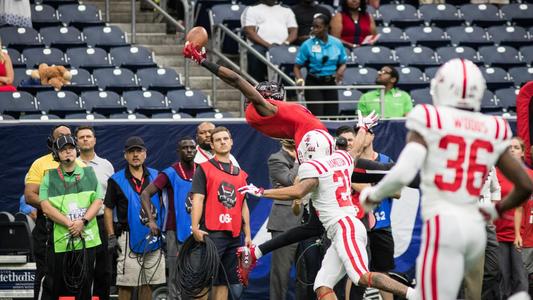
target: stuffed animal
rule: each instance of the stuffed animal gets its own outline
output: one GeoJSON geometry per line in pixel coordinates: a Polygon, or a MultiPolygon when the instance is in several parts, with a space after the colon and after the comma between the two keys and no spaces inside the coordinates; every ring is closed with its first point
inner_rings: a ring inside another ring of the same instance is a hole
{"type": "Polygon", "coordinates": [[[44,63],[39,65],[38,70],[33,70],[31,73],[31,77],[36,80],[40,81],[41,85],[49,85],[53,86],[56,91],[59,91],[64,84],[69,84],[72,77],[71,73],[63,66],[49,66],[44,63]]]}

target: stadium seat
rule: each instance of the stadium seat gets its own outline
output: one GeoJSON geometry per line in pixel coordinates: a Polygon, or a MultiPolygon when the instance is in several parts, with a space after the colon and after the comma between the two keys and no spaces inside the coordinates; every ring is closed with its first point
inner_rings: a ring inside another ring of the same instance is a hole
{"type": "Polygon", "coordinates": [[[362,94],[362,92],[358,90],[338,90],[338,97],[339,101],[352,101],[350,102],[340,102],[338,107],[340,116],[341,115],[350,115],[354,116],[356,112],[356,109],[358,104],[357,102],[360,98],[362,94]]]}
{"type": "Polygon", "coordinates": [[[29,47],[40,47],[44,46],[41,44],[38,32],[34,28],[20,27],[2,27],[0,30],[0,36],[2,43],[4,47],[14,48],[21,51],[29,47]]]}
{"type": "Polygon", "coordinates": [[[57,48],[64,51],[68,48],[79,47],[85,47],[86,45],[82,38],[81,32],[76,28],[71,26],[69,27],[61,27],[57,26],[55,27],[46,27],[41,29],[40,32],[41,38],[46,47],[50,47],[57,48]]]}
{"type": "Polygon", "coordinates": [[[479,48],[480,59],[487,65],[495,67],[502,67],[508,69],[512,67],[525,65],[525,62],[521,61],[519,53],[516,49],[508,46],[486,46],[479,48]]]}
{"type": "MultiPolygon", "coordinates": [[[[374,8],[374,7],[367,5],[366,11],[372,16],[376,24],[376,25],[381,26],[383,25],[383,20],[382,16],[379,12],[379,11],[374,8]]],[[[331,0],[331,5],[333,5],[335,6],[332,14],[333,16],[338,8],[339,10],[339,5],[332,2],[331,0]]],[[[326,4],[326,2],[324,1],[320,1],[324,4],[326,4]]],[[[386,3],[381,3],[384,4],[386,3]]]]}
{"type": "Polygon", "coordinates": [[[446,29],[447,34],[451,40],[454,45],[466,46],[476,48],[483,46],[493,45],[493,42],[488,39],[488,35],[484,29],[480,27],[476,26],[454,26],[446,29]]]}
{"type": "MultiPolygon", "coordinates": [[[[217,4],[212,6],[209,12],[209,16],[210,20],[211,28],[213,31],[213,24],[223,24],[235,33],[239,34],[241,25],[240,20],[242,14],[247,5],[237,4],[233,3],[221,4],[217,4]]],[[[225,34],[221,33],[221,48],[223,53],[228,53],[237,54],[239,47],[237,43],[233,39],[225,37],[225,34]]]]}
{"type": "Polygon", "coordinates": [[[19,85],[22,81],[29,80],[30,78],[31,70],[27,69],[25,67],[23,68],[14,68],[14,80],[13,85],[15,86],[19,86],[19,85]]]}
{"type": "Polygon", "coordinates": [[[79,97],[75,93],[68,91],[46,91],[37,93],[36,97],[37,105],[40,111],[48,113],[55,114],[59,116],[63,116],[67,113],[72,113],[81,112],[85,111],[81,107],[79,97]]]}
{"type": "Polygon", "coordinates": [[[502,18],[498,8],[494,5],[490,4],[465,4],[460,6],[460,10],[466,22],[471,25],[475,25],[485,27],[505,24],[506,20],[502,18]]]}
{"type": "Polygon", "coordinates": [[[133,114],[123,113],[119,113],[117,114],[113,114],[109,115],[109,119],[126,119],[130,120],[141,119],[148,119],[148,117],[142,114],[138,113],[133,114]]]}
{"type": "Polygon", "coordinates": [[[111,48],[110,52],[111,62],[112,65],[119,66],[122,68],[126,68],[134,71],[141,68],[148,68],[157,67],[153,60],[152,52],[148,49],[144,47],[138,46],[127,46],[125,47],[121,47],[111,48]]]}
{"type": "Polygon", "coordinates": [[[417,89],[413,90],[410,92],[411,98],[412,98],[415,105],[420,104],[432,104],[432,99],[429,88],[423,88],[421,89],[417,89]]]}
{"type": "Polygon", "coordinates": [[[232,113],[228,112],[201,112],[203,113],[198,113],[196,116],[196,118],[213,118],[217,119],[230,118],[235,118],[235,117],[232,113]]]}
{"type": "Polygon", "coordinates": [[[159,92],[155,91],[127,91],[123,93],[122,97],[124,105],[125,105],[130,113],[135,112],[141,113],[145,115],[149,116],[155,113],[171,112],[171,109],[167,105],[164,95],[159,92]]]}
{"type": "Polygon", "coordinates": [[[407,46],[411,44],[411,43],[401,29],[394,27],[378,27],[376,31],[380,34],[380,38],[376,41],[375,46],[382,46],[392,48],[402,46],[407,46]]]}
{"type": "Polygon", "coordinates": [[[93,78],[96,85],[98,85],[100,89],[105,90],[109,90],[121,93],[124,91],[141,89],[137,84],[134,73],[128,69],[121,68],[117,68],[113,69],[106,68],[104,69],[98,69],[94,70],[93,74],[93,78]]]}
{"type": "Polygon", "coordinates": [[[465,21],[460,17],[459,12],[455,6],[450,4],[428,4],[426,5],[420,5],[419,11],[423,20],[428,24],[432,24],[438,27],[442,28],[460,25],[465,21]]]}
{"type": "Polygon", "coordinates": [[[61,24],[57,16],[55,8],[49,5],[43,4],[31,4],[31,17],[33,28],[38,29],[45,27],[54,26],[58,26],[61,24]]]}
{"type": "Polygon", "coordinates": [[[486,90],[481,101],[481,112],[488,113],[499,113],[503,112],[503,108],[500,104],[498,100],[493,96],[495,95],[491,92],[492,91],[486,90]]]}
{"type": "Polygon", "coordinates": [[[156,113],[151,116],[152,119],[186,119],[193,118],[192,116],[186,113],[156,113]]]}
{"type": "Polygon", "coordinates": [[[170,68],[147,68],[145,69],[141,69],[137,71],[137,76],[139,84],[145,89],[154,90],[164,93],[173,90],[183,89],[185,88],[181,83],[178,73],[174,69],[170,68]]]}
{"type": "Polygon", "coordinates": [[[426,46],[432,48],[447,46],[451,44],[450,38],[448,38],[443,30],[437,27],[422,26],[410,27],[405,30],[406,37],[415,45],[426,46]]]}
{"type": "Polygon", "coordinates": [[[495,96],[496,98],[499,102],[501,107],[506,111],[515,111],[516,113],[516,98],[518,94],[519,90],[520,89],[512,88],[506,88],[504,89],[500,89],[495,91],[495,96]]]}
{"type": "Polygon", "coordinates": [[[454,58],[460,58],[467,59],[471,61],[476,64],[480,64],[484,63],[479,59],[477,52],[472,48],[464,46],[459,46],[455,47],[451,46],[449,47],[443,47],[436,49],[436,53],[440,62],[444,63],[454,58]]]}
{"type": "Polygon", "coordinates": [[[70,80],[70,84],[64,86],[62,90],[67,90],[79,94],[84,91],[97,90],[98,88],[94,83],[91,74],[87,70],[83,69],[70,69],[71,74],[73,78],[70,80]]]}
{"type": "Polygon", "coordinates": [[[59,116],[51,114],[43,114],[37,113],[39,114],[21,114],[19,118],[19,120],[44,120],[61,119],[59,116]]]}
{"type": "Polygon", "coordinates": [[[498,45],[505,45],[515,47],[525,46],[533,43],[533,40],[529,36],[527,32],[523,27],[515,26],[504,26],[496,26],[490,27],[487,31],[489,38],[494,41],[498,45]]]}
{"type": "Polygon", "coordinates": [[[105,115],[116,113],[124,113],[127,111],[126,107],[122,104],[121,97],[117,93],[110,91],[88,91],[82,93],[80,97],[81,103],[83,108],[88,112],[95,113],[99,113],[105,115]]]}
{"type": "Polygon", "coordinates": [[[533,63],[533,45],[529,45],[531,46],[525,46],[520,48],[520,52],[522,56],[522,60],[526,63],[530,65],[532,65],[533,63]]]}
{"type": "Polygon", "coordinates": [[[33,250],[33,241],[29,227],[29,226],[26,222],[15,221],[11,222],[0,222],[0,240],[5,241],[0,244],[0,255],[26,255],[28,258],[32,256],[33,250]]]}
{"type": "Polygon", "coordinates": [[[403,66],[409,66],[413,67],[424,68],[434,66],[439,64],[438,61],[437,56],[433,50],[427,47],[421,46],[415,47],[402,47],[396,48],[395,52],[398,62],[403,66]]]}
{"type": "Polygon", "coordinates": [[[119,27],[112,25],[114,26],[96,26],[88,27],[84,28],[83,33],[86,42],[89,46],[94,47],[99,47],[108,50],[113,47],[117,47],[128,46],[128,43],[126,41],[126,35],[119,27]]]}
{"type": "Polygon", "coordinates": [[[14,221],[15,220],[14,216],[10,213],[6,211],[0,211],[0,223],[9,223],[14,221]]]}
{"type": "Polygon", "coordinates": [[[280,69],[291,76],[292,76],[293,68],[298,50],[298,46],[287,46],[284,45],[280,46],[274,46],[268,49],[267,55],[267,59],[275,65],[279,66],[280,69]]]}
{"type": "Polygon", "coordinates": [[[513,24],[523,26],[533,26],[533,5],[530,3],[512,3],[510,4],[504,5],[501,7],[501,11],[505,20],[511,20],[513,24]]]}
{"type": "Polygon", "coordinates": [[[207,97],[201,91],[197,90],[178,90],[174,91],[171,91],[167,93],[168,104],[174,111],[179,112],[184,112],[192,115],[196,115],[197,113],[214,111],[212,107],[209,103],[207,97]]]}
{"type": "Polygon", "coordinates": [[[79,68],[83,68],[91,71],[98,68],[109,68],[113,67],[109,61],[108,55],[106,51],[100,48],[74,48],[66,50],[66,54],[67,62],[73,67],[79,68]]]}
{"type": "Polygon", "coordinates": [[[1,49],[5,52],[6,50],[12,62],[14,68],[21,67],[26,67],[26,66],[23,62],[23,60],[21,55],[19,51],[15,49],[6,49],[8,50],[1,49]]]}
{"type": "Polygon", "coordinates": [[[343,83],[350,85],[354,84],[363,85],[374,85],[377,77],[377,70],[370,68],[361,67],[363,68],[347,67],[344,74],[343,83]]]}
{"type": "Polygon", "coordinates": [[[57,10],[59,19],[62,23],[82,29],[87,26],[96,26],[105,25],[102,21],[100,12],[96,6],[91,4],[68,4],[66,5],[60,5],[57,10]]]}
{"type": "Polygon", "coordinates": [[[434,78],[437,71],[439,67],[429,67],[424,70],[426,77],[427,78],[430,80],[434,78]]]}
{"type": "Polygon", "coordinates": [[[30,216],[25,214],[21,212],[17,212],[14,216],[15,219],[13,220],[16,222],[24,222],[27,224],[28,224],[30,231],[31,232],[35,226],[35,222],[30,216]]]}
{"type": "Polygon", "coordinates": [[[388,25],[393,25],[397,27],[403,28],[411,26],[417,26],[423,24],[423,19],[421,19],[415,7],[411,5],[407,4],[385,4],[380,6],[379,12],[382,17],[384,23],[388,25]]]}
{"type": "Polygon", "coordinates": [[[73,4],[78,4],[79,2],[79,0],[32,0],[32,2],[40,2],[47,5],[51,6],[57,9],[60,5],[73,4]]]}
{"type": "Polygon", "coordinates": [[[397,87],[408,92],[414,89],[424,88],[429,86],[429,82],[425,79],[424,74],[420,69],[413,67],[398,67],[397,70],[399,74],[399,82],[397,83],[397,87]]]}
{"type": "Polygon", "coordinates": [[[510,80],[508,75],[506,71],[501,68],[495,67],[479,67],[484,76],[486,81],[487,87],[489,90],[494,91],[498,89],[509,87],[513,86],[514,82],[510,80]]]}
{"type": "Polygon", "coordinates": [[[16,118],[22,113],[38,113],[35,100],[33,96],[26,92],[20,91],[22,92],[4,92],[0,93],[0,113],[11,115],[16,118]]]}
{"type": "Polygon", "coordinates": [[[45,63],[49,65],[60,65],[68,67],[67,62],[66,64],[64,53],[60,50],[56,48],[28,48],[23,51],[22,54],[24,58],[24,62],[28,68],[32,69],[38,67],[40,63],[45,63]]]}
{"type": "Polygon", "coordinates": [[[391,50],[388,48],[380,46],[362,46],[354,49],[352,53],[353,53],[353,59],[358,65],[366,67],[379,68],[385,65],[398,65],[391,50]]]}
{"type": "Polygon", "coordinates": [[[67,119],[83,119],[88,120],[101,119],[105,119],[107,118],[103,115],[96,113],[89,113],[91,114],[83,113],[78,113],[74,114],[66,114],[64,118],[67,119]]]}
{"type": "Polygon", "coordinates": [[[15,118],[9,115],[5,114],[0,114],[0,121],[16,120],[15,119],[15,118]]]}
{"type": "Polygon", "coordinates": [[[515,86],[519,87],[526,83],[526,82],[533,81],[533,67],[516,67],[509,69],[510,80],[514,81],[515,86]]]}

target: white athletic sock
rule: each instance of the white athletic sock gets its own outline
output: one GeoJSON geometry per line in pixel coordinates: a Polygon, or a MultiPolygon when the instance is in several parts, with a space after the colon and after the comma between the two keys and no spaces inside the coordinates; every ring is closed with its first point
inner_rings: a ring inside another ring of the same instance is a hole
{"type": "Polygon", "coordinates": [[[257,259],[259,259],[263,255],[259,247],[256,246],[254,252],[257,259]]]}
{"type": "Polygon", "coordinates": [[[409,287],[408,288],[408,289],[406,293],[406,299],[415,299],[415,290],[413,288],[409,287]]]}

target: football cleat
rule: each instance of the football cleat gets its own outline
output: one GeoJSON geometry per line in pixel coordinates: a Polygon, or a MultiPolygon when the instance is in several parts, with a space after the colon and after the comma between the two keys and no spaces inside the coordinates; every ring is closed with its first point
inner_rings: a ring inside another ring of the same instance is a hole
{"type": "Polygon", "coordinates": [[[248,286],[248,280],[249,274],[255,266],[257,261],[257,258],[255,254],[255,244],[250,248],[243,246],[239,247],[236,254],[238,259],[238,265],[237,272],[239,280],[244,286],[248,286]]]}

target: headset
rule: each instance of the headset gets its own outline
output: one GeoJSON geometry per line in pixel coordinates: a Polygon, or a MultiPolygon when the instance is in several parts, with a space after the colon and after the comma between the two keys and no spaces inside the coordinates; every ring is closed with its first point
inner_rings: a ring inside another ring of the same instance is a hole
{"type": "Polygon", "coordinates": [[[50,151],[52,151],[53,145],[53,144],[55,140],[53,136],[54,131],[58,128],[61,127],[65,127],[70,128],[65,124],[59,124],[55,126],[54,126],[49,135],[47,138],[47,146],[50,151]]]}
{"type": "Polygon", "coordinates": [[[69,143],[73,144],[76,150],[76,157],[80,157],[80,150],[77,144],[76,138],[70,135],[65,135],[67,136],[62,136],[58,138],[54,141],[53,140],[51,148],[52,154],[52,158],[53,156],[54,161],[60,162],[59,153],[60,149],[59,148],[59,142],[62,138],[63,139],[67,140],[69,143]]]}

